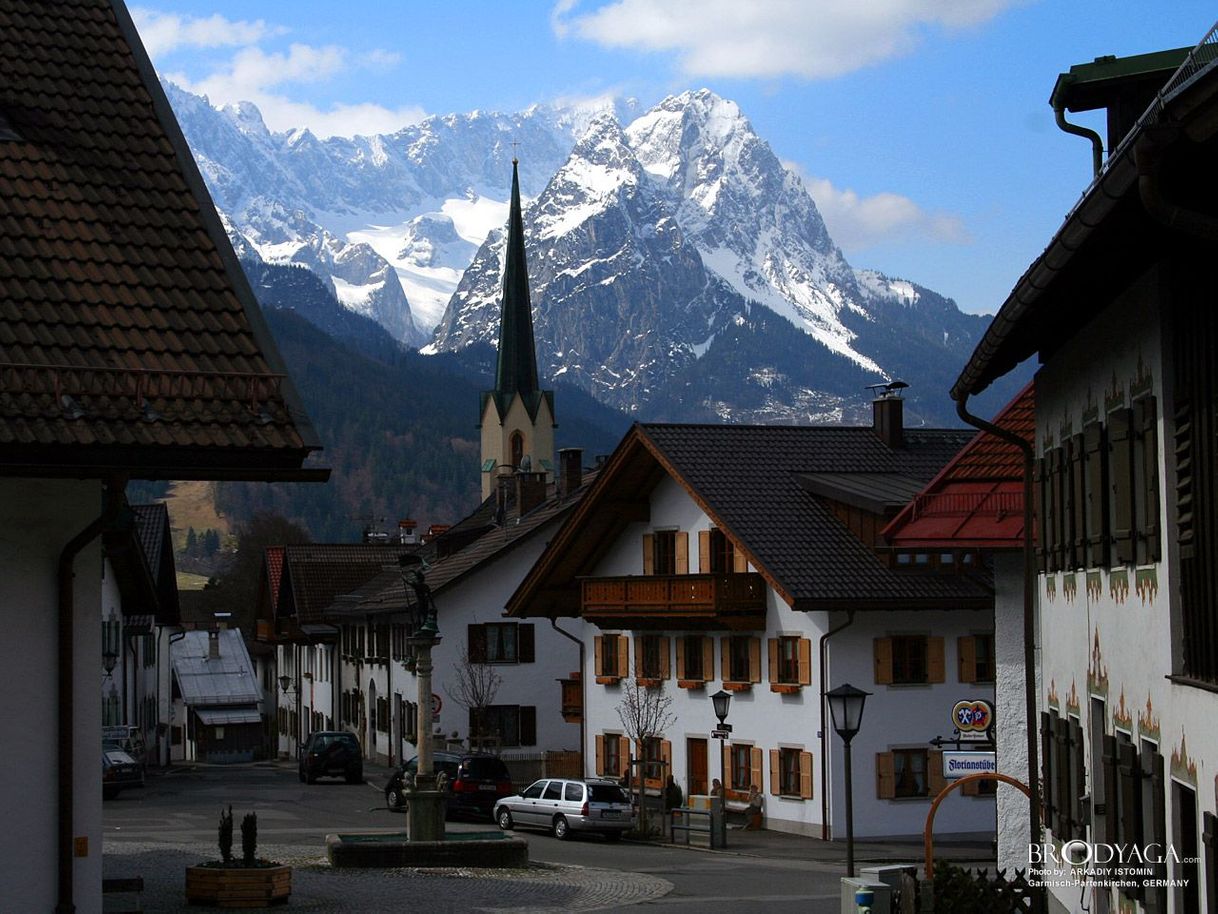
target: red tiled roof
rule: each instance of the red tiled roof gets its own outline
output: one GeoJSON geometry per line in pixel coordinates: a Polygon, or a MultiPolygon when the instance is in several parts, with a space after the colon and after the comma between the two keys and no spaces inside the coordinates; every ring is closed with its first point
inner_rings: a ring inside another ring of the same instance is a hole
{"type": "Polygon", "coordinates": [[[0,471],[25,475],[96,474],[111,470],[186,478],[284,478],[318,447],[171,110],[120,0],[65,0],[52,4],[27,0],[0,0],[0,161],[0,471]]]}
{"type": "Polygon", "coordinates": [[[284,564],[284,546],[272,546],[266,548],[264,554],[265,567],[270,607],[272,614],[277,612],[280,594],[280,585],[284,564]]]}
{"type": "MultiPolygon", "coordinates": [[[[982,431],[944,467],[943,471],[890,522],[882,532],[892,546],[903,549],[977,548],[1022,549],[1024,528],[1023,457],[1017,446],[982,431]]],[[[1034,384],[1030,382],[993,420],[996,425],[1015,433],[1032,444],[1035,437],[1035,407],[1034,384]]]]}

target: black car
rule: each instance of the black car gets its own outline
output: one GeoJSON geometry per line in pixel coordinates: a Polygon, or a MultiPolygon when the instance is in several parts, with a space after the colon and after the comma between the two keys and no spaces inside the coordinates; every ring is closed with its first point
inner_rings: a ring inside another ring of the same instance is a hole
{"type": "Polygon", "coordinates": [[[103,799],[114,799],[122,789],[129,787],[143,787],[145,782],[142,767],[128,753],[116,747],[103,747],[103,799]]]}
{"type": "MultiPolygon", "coordinates": [[[[510,774],[504,762],[497,756],[479,753],[457,753],[441,751],[433,754],[433,765],[437,778],[443,773],[447,781],[444,787],[447,794],[447,812],[452,813],[471,813],[491,817],[496,803],[500,798],[512,795],[514,791],[510,774]]],[[[385,787],[386,804],[390,810],[405,809],[407,791],[417,770],[417,758],[412,758],[394,771],[385,787]]]]}
{"type": "Polygon", "coordinates": [[[363,783],[363,768],[361,748],[354,734],[344,731],[319,731],[309,735],[301,751],[299,763],[299,779],[311,785],[319,777],[329,776],[344,777],[349,784],[363,783]]]}

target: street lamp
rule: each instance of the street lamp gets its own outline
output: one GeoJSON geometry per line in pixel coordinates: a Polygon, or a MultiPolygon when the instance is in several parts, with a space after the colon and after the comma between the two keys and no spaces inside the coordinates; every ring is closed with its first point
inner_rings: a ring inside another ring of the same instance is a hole
{"type": "Polygon", "coordinates": [[[107,678],[110,678],[119,658],[121,650],[121,622],[117,616],[115,610],[111,608],[108,619],[103,622],[103,636],[102,655],[103,665],[107,678]]]}
{"type": "Polygon", "coordinates": [[[288,675],[284,674],[279,677],[278,679],[283,695],[288,695],[292,680],[288,675]]]}
{"type": "Polygon", "coordinates": [[[847,877],[855,876],[854,859],[852,791],[852,768],[851,741],[860,728],[866,697],[871,694],[848,684],[844,684],[826,693],[835,730],[844,742],[845,801],[847,856],[847,877]]]}
{"type": "MultiPolygon", "coordinates": [[[[730,727],[726,723],[731,701],[731,693],[721,689],[711,696],[714,712],[719,722],[719,727],[713,734],[715,738],[726,740],[730,727]]],[[[719,752],[721,777],[720,781],[722,794],[718,797],[720,808],[720,846],[726,847],[726,792],[727,788],[726,779],[726,766],[722,746],[719,752]]],[[[713,810],[714,797],[712,797],[712,808],[713,810]]]]}

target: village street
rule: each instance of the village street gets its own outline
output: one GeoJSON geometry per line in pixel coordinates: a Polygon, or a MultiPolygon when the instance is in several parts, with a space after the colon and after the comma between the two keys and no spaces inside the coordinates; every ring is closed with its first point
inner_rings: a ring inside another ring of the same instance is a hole
{"type": "MultiPolygon", "coordinates": [[[[712,852],[661,845],[609,844],[594,837],[561,842],[541,832],[522,832],[529,840],[533,872],[496,875],[476,874],[421,876],[395,871],[331,871],[324,862],[324,835],[336,831],[390,831],[403,829],[405,816],[388,812],[382,798],[383,769],[369,768],[366,784],[353,787],[338,780],[303,786],[290,765],[271,764],[233,767],[191,767],[149,777],[147,789],[126,791],[105,804],[105,875],[145,878],[144,909],[149,912],[186,910],[182,893],[183,867],[215,856],[216,828],[220,810],[231,802],[236,821],[251,810],[259,816],[259,852],[296,865],[291,911],[612,910],[646,904],[674,911],[688,910],[826,912],[839,910],[840,848],[776,833],[730,834],[728,852],[712,852]]],[[[490,822],[449,820],[449,833],[493,830],[490,822]]],[[[877,846],[859,854],[863,858],[918,852],[916,847],[877,846]]]]}

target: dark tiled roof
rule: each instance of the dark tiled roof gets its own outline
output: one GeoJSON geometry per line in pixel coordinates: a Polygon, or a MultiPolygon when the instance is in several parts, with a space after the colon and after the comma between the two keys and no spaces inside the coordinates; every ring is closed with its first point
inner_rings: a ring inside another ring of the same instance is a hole
{"type": "Polygon", "coordinates": [[[139,541],[158,596],[157,620],[163,624],[177,624],[180,620],[180,604],[176,576],[176,562],[174,557],[168,510],[164,503],[131,506],[134,517],[135,535],[139,541]]]}
{"type": "Polygon", "coordinates": [[[118,469],[138,475],[208,478],[285,477],[318,447],[146,54],[121,3],[104,0],[65,0],[53,4],[26,0],[0,0],[0,111],[7,126],[0,138],[0,469],[28,475],[118,469]]]}
{"type": "Polygon", "coordinates": [[[169,530],[169,518],[167,506],[162,503],[145,505],[133,505],[131,508],[135,516],[136,531],[150,568],[155,569],[159,567],[162,555],[161,551],[166,545],[166,535],[169,530]]]}
{"type": "MultiPolygon", "coordinates": [[[[1023,456],[1017,447],[988,433],[978,433],[944,468],[893,520],[882,533],[893,546],[900,549],[993,548],[1004,549],[1022,548],[1024,525],[1023,456]]],[[[993,419],[994,424],[1018,435],[1031,444],[1035,441],[1035,385],[1030,383],[993,419]]]]}
{"type": "Polygon", "coordinates": [[[418,548],[414,545],[354,544],[305,544],[283,546],[283,585],[277,612],[287,615],[294,615],[298,625],[325,622],[325,613],[337,596],[357,589],[383,572],[387,566],[396,566],[400,555],[412,553],[418,548]]]}

